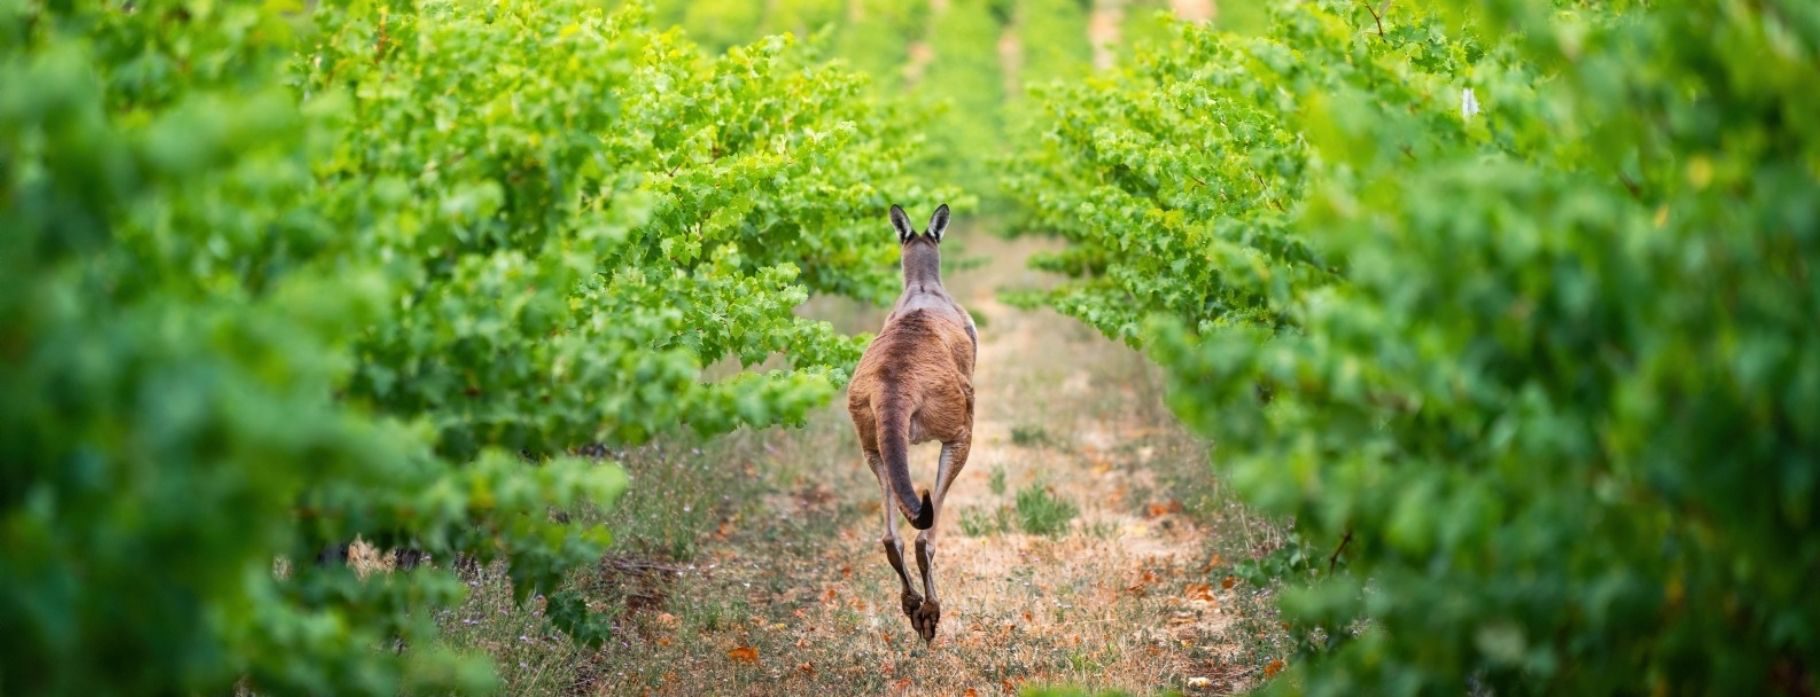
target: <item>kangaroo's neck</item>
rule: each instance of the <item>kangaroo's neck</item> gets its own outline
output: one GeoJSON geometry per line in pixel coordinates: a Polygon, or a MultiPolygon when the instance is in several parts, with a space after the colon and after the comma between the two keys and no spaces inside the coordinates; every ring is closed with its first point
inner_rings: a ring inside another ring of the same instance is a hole
{"type": "Polygon", "coordinates": [[[904,246],[902,264],[904,283],[904,291],[906,295],[920,292],[945,293],[941,282],[939,253],[933,241],[918,239],[904,246]]]}

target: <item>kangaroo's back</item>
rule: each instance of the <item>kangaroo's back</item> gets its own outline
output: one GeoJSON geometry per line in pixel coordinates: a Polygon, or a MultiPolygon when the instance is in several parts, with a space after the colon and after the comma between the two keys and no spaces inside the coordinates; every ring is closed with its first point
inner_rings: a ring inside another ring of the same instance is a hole
{"type": "Polygon", "coordinates": [[[969,322],[950,313],[930,308],[919,308],[893,313],[865,353],[855,371],[854,382],[862,393],[883,389],[919,391],[923,387],[950,381],[971,382],[976,355],[975,333],[969,322]]]}

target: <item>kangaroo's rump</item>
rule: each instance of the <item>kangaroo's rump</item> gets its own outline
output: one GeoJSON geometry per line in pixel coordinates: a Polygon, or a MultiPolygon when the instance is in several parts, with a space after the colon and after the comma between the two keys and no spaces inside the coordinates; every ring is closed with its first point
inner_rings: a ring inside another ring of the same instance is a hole
{"type": "Polygon", "coordinates": [[[925,529],[933,523],[933,511],[929,506],[926,492],[919,503],[909,471],[908,448],[912,440],[936,439],[949,440],[971,421],[971,397],[972,341],[961,321],[929,309],[915,309],[894,316],[863,356],[850,387],[849,408],[864,440],[869,435],[886,468],[884,473],[899,507],[917,529],[925,529]]]}

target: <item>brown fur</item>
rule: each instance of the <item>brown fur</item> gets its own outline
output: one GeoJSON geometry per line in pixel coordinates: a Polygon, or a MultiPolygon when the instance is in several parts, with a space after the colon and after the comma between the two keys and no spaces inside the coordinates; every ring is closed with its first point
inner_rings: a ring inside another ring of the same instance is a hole
{"type": "MultiPolygon", "coordinates": [[[[972,386],[973,344],[962,323],[927,309],[916,309],[904,314],[894,314],[867,351],[855,373],[849,396],[849,410],[868,460],[875,454],[895,468],[894,459],[907,456],[906,445],[934,440],[948,444],[969,439],[975,409],[972,386]]],[[[897,471],[887,472],[900,509],[920,530],[931,526],[908,484],[907,478],[899,480],[897,471]]]]}
{"type": "Polygon", "coordinates": [[[932,564],[942,500],[965,464],[970,448],[974,411],[973,371],[977,350],[977,332],[969,314],[942,287],[939,275],[939,241],[947,222],[947,206],[940,207],[924,234],[915,234],[899,207],[892,207],[892,219],[902,242],[905,288],[883,328],[862,357],[850,385],[848,405],[866,461],[879,480],[885,500],[886,534],[881,541],[904,586],[903,608],[924,640],[932,640],[939,618],[932,564]],[[933,440],[944,444],[935,484],[918,501],[909,471],[908,445],[933,440]],[[897,537],[894,507],[920,529],[916,549],[927,601],[912,588],[902,562],[902,541],[897,537]]]}

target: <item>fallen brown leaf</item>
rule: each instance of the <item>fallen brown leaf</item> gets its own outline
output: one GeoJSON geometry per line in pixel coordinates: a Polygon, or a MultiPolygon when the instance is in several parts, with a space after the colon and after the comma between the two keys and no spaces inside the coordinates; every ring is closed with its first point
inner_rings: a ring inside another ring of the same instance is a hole
{"type": "Polygon", "coordinates": [[[1185,595],[1191,600],[1201,601],[1213,603],[1218,603],[1212,592],[1211,585],[1204,583],[1193,583],[1187,585],[1184,590],[1185,595]]]}
{"type": "Polygon", "coordinates": [[[750,646],[743,645],[727,651],[727,656],[732,660],[736,662],[751,664],[757,664],[759,656],[757,650],[750,646]]]}
{"type": "Polygon", "coordinates": [[[808,675],[814,675],[816,671],[810,662],[804,662],[797,666],[797,670],[808,675]]]}
{"type": "Polygon", "coordinates": [[[1158,582],[1158,577],[1151,569],[1142,569],[1139,574],[1137,580],[1131,585],[1126,588],[1126,591],[1139,596],[1146,594],[1148,586],[1158,582]]]}
{"type": "Polygon", "coordinates": [[[1146,511],[1149,518],[1156,518],[1173,513],[1179,513],[1184,509],[1180,501],[1172,500],[1164,502],[1155,502],[1148,504],[1146,511]]]}
{"type": "Polygon", "coordinates": [[[1277,676],[1285,667],[1284,662],[1280,659],[1273,660],[1264,667],[1264,673],[1267,678],[1277,676]]]}
{"type": "Polygon", "coordinates": [[[1223,563],[1223,556],[1215,552],[1200,569],[1201,574],[1209,572],[1223,563]]]}
{"type": "Polygon", "coordinates": [[[1238,583],[1238,579],[1234,576],[1228,575],[1222,579],[1221,584],[1222,589],[1230,590],[1238,583]]]}

